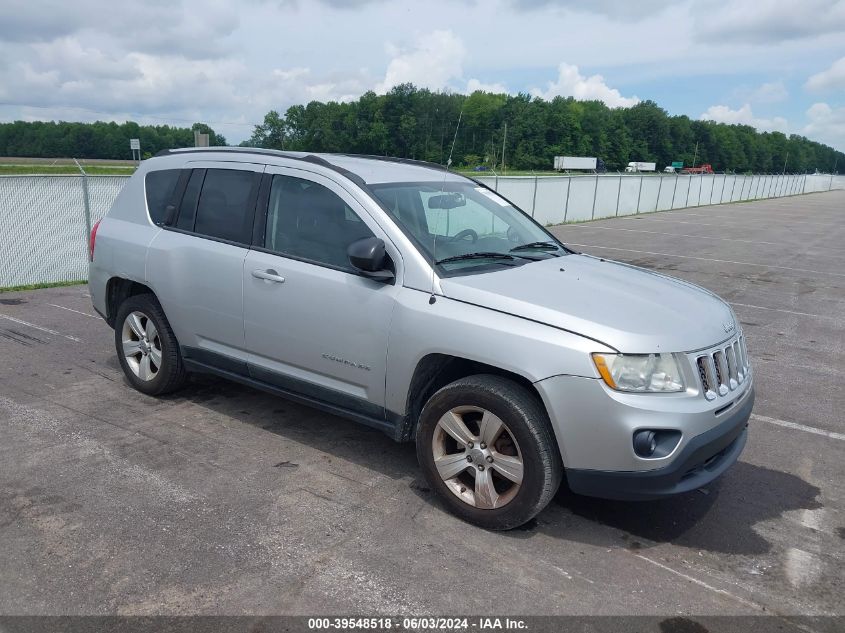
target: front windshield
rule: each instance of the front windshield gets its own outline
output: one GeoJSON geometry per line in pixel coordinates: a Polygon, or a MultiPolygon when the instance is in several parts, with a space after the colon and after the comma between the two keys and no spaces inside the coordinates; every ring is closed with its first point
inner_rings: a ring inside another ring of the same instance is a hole
{"type": "Polygon", "coordinates": [[[482,268],[515,266],[568,253],[563,246],[549,233],[497,194],[474,182],[451,182],[395,183],[371,185],[371,189],[394,219],[416,243],[418,247],[446,273],[470,272],[482,268]]]}

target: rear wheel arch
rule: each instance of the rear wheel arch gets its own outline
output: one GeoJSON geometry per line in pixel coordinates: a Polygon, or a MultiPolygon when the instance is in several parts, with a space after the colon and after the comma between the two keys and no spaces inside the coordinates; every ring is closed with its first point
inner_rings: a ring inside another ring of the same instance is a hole
{"type": "Polygon", "coordinates": [[[120,277],[113,277],[107,282],[106,293],[107,323],[114,328],[116,315],[122,303],[132,296],[143,294],[150,294],[155,295],[154,291],[149,287],[143,283],[120,277]]]}
{"type": "Polygon", "coordinates": [[[114,339],[118,360],[130,384],[139,391],[148,395],[162,395],[180,389],[186,382],[187,372],[182,359],[178,341],[156,296],[150,292],[143,292],[127,296],[120,304],[115,313],[114,339]]]}

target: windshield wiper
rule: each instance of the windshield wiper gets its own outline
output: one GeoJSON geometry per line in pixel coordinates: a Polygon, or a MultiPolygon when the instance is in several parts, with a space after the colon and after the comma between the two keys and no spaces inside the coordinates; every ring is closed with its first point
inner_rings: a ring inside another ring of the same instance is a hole
{"type": "Polygon", "coordinates": [[[562,247],[551,241],[537,241],[534,242],[523,244],[510,249],[510,252],[516,252],[526,250],[558,250],[562,247]]]}
{"type": "Polygon", "coordinates": [[[451,256],[436,261],[437,264],[441,264],[450,262],[475,259],[491,259],[514,260],[515,258],[511,255],[505,253],[495,252],[475,252],[459,255],[451,256]]]}

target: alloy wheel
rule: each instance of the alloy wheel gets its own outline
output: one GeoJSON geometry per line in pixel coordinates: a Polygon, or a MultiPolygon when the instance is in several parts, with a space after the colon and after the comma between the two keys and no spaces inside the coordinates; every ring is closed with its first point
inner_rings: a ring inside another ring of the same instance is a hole
{"type": "Polygon", "coordinates": [[[162,364],[162,351],[160,337],[153,321],[145,313],[138,311],[132,311],[126,318],[123,323],[121,336],[123,353],[129,367],[135,376],[145,381],[151,381],[157,376],[162,364]]]}
{"type": "Polygon", "coordinates": [[[452,493],[469,505],[481,509],[492,509],[502,507],[514,499],[522,484],[524,468],[522,456],[516,439],[501,419],[490,411],[474,406],[459,406],[448,411],[438,421],[432,440],[434,464],[441,478],[452,493]]]}

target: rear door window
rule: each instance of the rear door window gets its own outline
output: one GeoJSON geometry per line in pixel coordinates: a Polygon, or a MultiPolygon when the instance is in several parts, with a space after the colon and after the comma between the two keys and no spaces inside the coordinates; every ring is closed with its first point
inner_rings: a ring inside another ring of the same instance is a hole
{"type": "Polygon", "coordinates": [[[176,228],[188,231],[193,231],[197,205],[205,173],[205,169],[193,169],[188,181],[184,195],[183,195],[176,224],[176,228]]]}
{"type": "Polygon", "coordinates": [[[171,202],[181,172],[178,168],[148,172],[145,177],[145,186],[147,206],[151,220],[159,226],[165,222],[166,208],[171,202]]]}
{"type": "MultiPolygon", "coordinates": [[[[193,223],[193,232],[207,237],[244,244],[249,244],[251,240],[255,203],[261,174],[253,171],[226,169],[206,169],[197,203],[195,217],[193,223]]],[[[193,174],[181,206],[184,208],[194,179],[193,174]]],[[[182,212],[177,227],[189,230],[186,226],[181,226],[182,212]]],[[[186,216],[185,223],[190,222],[186,216]]]]}

